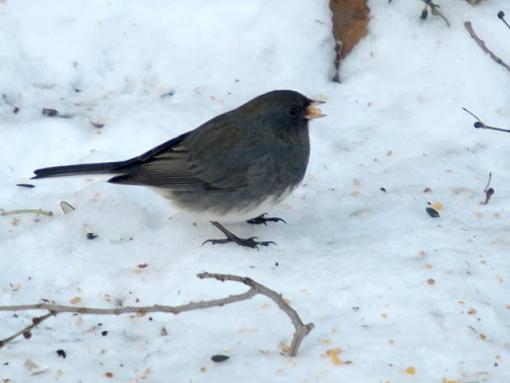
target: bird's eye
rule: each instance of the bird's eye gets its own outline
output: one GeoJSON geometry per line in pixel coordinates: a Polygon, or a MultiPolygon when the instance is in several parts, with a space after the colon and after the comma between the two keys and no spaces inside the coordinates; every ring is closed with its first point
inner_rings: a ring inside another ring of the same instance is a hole
{"type": "Polygon", "coordinates": [[[299,108],[294,106],[295,107],[291,107],[288,112],[289,116],[294,117],[298,116],[299,112],[299,108]]]}

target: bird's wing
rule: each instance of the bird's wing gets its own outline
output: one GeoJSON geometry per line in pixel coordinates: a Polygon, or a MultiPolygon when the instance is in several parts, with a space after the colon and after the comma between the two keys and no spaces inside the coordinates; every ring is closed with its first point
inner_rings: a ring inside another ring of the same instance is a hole
{"type": "MultiPolygon", "coordinates": [[[[262,148],[254,146],[249,143],[240,144],[240,128],[226,120],[215,118],[194,131],[178,137],[165,143],[126,163],[125,173],[108,180],[113,183],[150,186],[172,190],[195,191],[215,191],[238,190],[247,186],[249,181],[263,176],[262,170],[267,168],[268,157],[262,148]]],[[[121,167],[119,171],[124,172],[121,167]]]]}
{"type": "Polygon", "coordinates": [[[169,152],[179,152],[179,144],[185,140],[192,132],[188,132],[178,136],[159,145],[153,148],[139,156],[130,159],[121,163],[115,170],[122,171],[128,171],[152,160],[157,156],[169,152]]]}

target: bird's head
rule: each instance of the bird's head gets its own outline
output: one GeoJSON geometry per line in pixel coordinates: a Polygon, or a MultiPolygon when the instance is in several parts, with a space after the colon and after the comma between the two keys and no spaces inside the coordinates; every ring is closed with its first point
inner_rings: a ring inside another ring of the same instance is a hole
{"type": "Polygon", "coordinates": [[[317,106],[324,101],[313,100],[296,91],[288,90],[276,90],[261,95],[253,99],[241,107],[253,121],[259,120],[261,124],[267,128],[269,126],[275,129],[281,129],[287,131],[306,129],[310,120],[325,116],[317,106]]]}

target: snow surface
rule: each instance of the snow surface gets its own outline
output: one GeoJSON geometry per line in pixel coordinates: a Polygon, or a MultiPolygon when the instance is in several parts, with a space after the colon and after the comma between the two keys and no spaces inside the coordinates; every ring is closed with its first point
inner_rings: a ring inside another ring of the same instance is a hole
{"type": "MultiPolygon", "coordinates": [[[[28,215],[0,216],[0,303],[4,305],[36,303],[44,299],[64,304],[79,296],[81,305],[97,307],[162,304],[174,305],[245,291],[240,284],[198,280],[195,275],[202,271],[247,275],[284,295],[305,321],[317,325],[303,343],[297,358],[281,356],[282,345],[290,343],[293,329],[287,317],[270,301],[263,297],[225,307],[173,316],[165,315],[107,317],[60,315],[34,330],[31,340],[19,339],[0,350],[0,376],[4,381],[135,382],[491,382],[510,382],[510,156],[510,135],[472,129],[473,118],[460,109],[464,105],[490,124],[508,128],[510,75],[479,49],[462,26],[467,19],[495,52],[510,62],[509,33],[495,15],[500,8],[510,13],[507,0],[491,0],[473,8],[463,1],[437,1],[452,24],[451,29],[437,16],[420,22],[421,1],[371,1],[370,33],[342,64],[342,84],[331,83],[333,55],[330,15],[326,1],[287,0],[149,1],[108,1],[4,0],[0,2],[0,94],[1,138],[0,149],[0,207],[4,209],[41,208],[55,212],[53,217],[28,215]],[[238,234],[276,241],[279,245],[257,251],[231,246],[200,246],[205,239],[221,237],[213,226],[181,213],[148,189],[118,186],[86,178],[58,179],[36,182],[36,189],[23,189],[14,184],[27,181],[37,167],[72,163],[124,159],[138,154],[264,92],[281,88],[297,89],[311,97],[326,96],[329,102],[321,108],[329,117],[313,122],[311,129],[312,153],[306,180],[291,198],[270,213],[289,222],[257,227],[244,224],[228,226],[238,234]],[[481,205],[489,172],[496,192],[489,205],[481,205]],[[441,218],[432,219],[424,212],[429,203],[442,203],[441,218]],[[41,115],[41,108],[53,108],[73,118],[51,118],[41,115]],[[341,348],[340,360],[353,362],[336,365],[325,352],[341,348]],[[218,365],[209,359],[213,354],[229,354],[230,360],[218,365]],[[65,200],[77,209],[66,216],[58,205],[65,200]],[[66,359],[56,356],[58,348],[66,351],[66,359]],[[92,241],[85,237],[89,231],[99,235],[92,241]]],[[[1,313],[0,338],[15,333],[42,312],[1,313]]]]}

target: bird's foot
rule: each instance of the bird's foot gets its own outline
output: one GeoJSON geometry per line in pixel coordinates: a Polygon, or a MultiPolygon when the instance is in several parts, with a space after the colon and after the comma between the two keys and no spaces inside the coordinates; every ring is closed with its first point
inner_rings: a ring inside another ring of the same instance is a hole
{"type": "Polygon", "coordinates": [[[254,218],[248,220],[247,223],[252,224],[262,224],[266,225],[268,221],[269,222],[282,222],[287,223],[284,219],[277,217],[266,217],[268,213],[264,213],[254,218]]]}
{"type": "Polygon", "coordinates": [[[202,246],[207,243],[216,244],[235,243],[241,246],[250,248],[257,249],[261,246],[268,246],[272,244],[276,245],[276,243],[272,241],[256,241],[257,237],[241,238],[237,236],[231,232],[218,222],[214,221],[210,222],[225,234],[226,238],[222,239],[210,239],[203,242],[202,246]]]}

